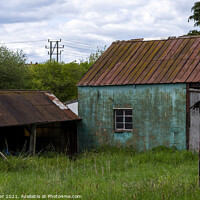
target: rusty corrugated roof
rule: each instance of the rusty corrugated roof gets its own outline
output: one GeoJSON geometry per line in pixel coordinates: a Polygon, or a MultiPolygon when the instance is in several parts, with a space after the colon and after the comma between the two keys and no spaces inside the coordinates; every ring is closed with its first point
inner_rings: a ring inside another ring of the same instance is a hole
{"type": "Polygon", "coordinates": [[[200,36],[184,36],[180,37],[172,37],[167,39],[146,41],[142,39],[137,40],[121,41],[113,42],[112,44],[105,52],[95,63],[78,83],[78,86],[90,86],[113,85],[140,84],[172,83],[187,83],[200,82],[200,36]]]}
{"type": "Polygon", "coordinates": [[[7,90],[0,90],[0,126],[5,126],[22,125],[40,123],[46,123],[64,121],[80,120],[81,119],[68,108],[57,99],[51,92],[47,91],[29,91],[7,90]]]}

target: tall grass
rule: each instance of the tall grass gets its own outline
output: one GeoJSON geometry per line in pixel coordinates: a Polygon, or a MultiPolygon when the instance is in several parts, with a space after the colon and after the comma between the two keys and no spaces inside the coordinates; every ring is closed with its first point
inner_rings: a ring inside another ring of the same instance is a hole
{"type": "Polygon", "coordinates": [[[122,149],[104,147],[100,149],[91,151],[85,152],[77,156],[73,159],[70,159],[64,155],[54,153],[33,157],[8,157],[9,163],[0,158],[0,194],[9,195],[15,194],[20,198],[23,194],[42,195],[82,195],[82,199],[143,199],[199,199],[200,195],[200,190],[198,186],[198,158],[197,154],[187,151],[178,151],[168,148],[156,148],[151,151],[143,153],[137,153],[131,149],[126,148],[122,149]]]}

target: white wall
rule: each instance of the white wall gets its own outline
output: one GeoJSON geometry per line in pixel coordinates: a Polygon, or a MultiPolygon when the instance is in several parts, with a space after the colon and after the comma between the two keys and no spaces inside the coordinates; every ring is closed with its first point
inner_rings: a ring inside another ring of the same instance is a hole
{"type": "Polygon", "coordinates": [[[78,102],[75,102],[73,103],[65,105],[70,109],[77,115],[78,115],[78,102]]]}

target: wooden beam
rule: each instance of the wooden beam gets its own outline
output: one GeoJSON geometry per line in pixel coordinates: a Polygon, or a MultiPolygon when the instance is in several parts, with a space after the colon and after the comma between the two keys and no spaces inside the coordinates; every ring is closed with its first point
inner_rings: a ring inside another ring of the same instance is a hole
{"type": "Polygon", "coordinates": [[[190,97],[189,88],[189,84],[186,84],[186,147],[188,151],[190,147],[189,146],[190,129],[190,97]]]}
{"type": "Polygon", "coordinates": [[[35,156],[36,148],[36,124],[34,124],[33,126],[32,124],[30,135],[30,144],[29,148],[30,154],[33,154],[31,155],[35,156]]]}

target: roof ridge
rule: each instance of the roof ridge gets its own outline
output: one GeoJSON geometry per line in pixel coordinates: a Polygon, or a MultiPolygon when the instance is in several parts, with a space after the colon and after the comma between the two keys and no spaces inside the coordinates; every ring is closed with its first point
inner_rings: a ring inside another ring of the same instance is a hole
{"type": "Polygon", "coordinates": [[[132,42],[147,41],[158,41],[162,40],[177,39],[185,39],[192,38],[196,38],[200,37],[200,35],[184,35],[182,36],[174,36],[164,37],[160,37],[144,38],[139,38],[127,40],[117,40],[112,43],[115,44],[119,44],[132,42]]]}
{"type": "Polygon", "coordinates": [[[155,38],[158,40],[150,40],[154,38],[144,39],[136,39],[125,41],[117,41],[109,47],[111,50],[104,53],[101,57],[101,62],[96,62],[96,68],[92,68],[88,72],[89,75],[84,76],[89,78],[84,80],[84,84],[80,84],[77,86],[92,86],[115,85],[138,84],[146,84],[169,83],[181,83],[196,82],[200,83],[200,65],[199,58],[200,54],[199,50],[200,46],[200,36],[187,36],[183,36],[175,37],[174,36],[163,38],[155,38]],[[142,77],[141,79],[137,77],[142,77]]]}

